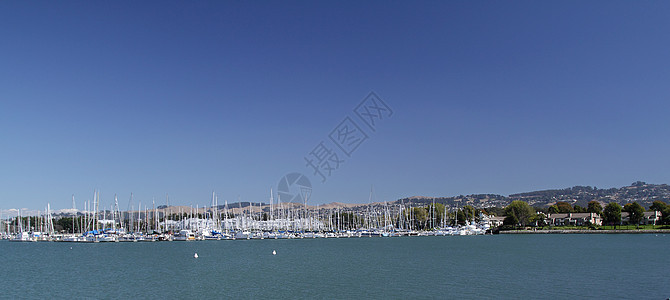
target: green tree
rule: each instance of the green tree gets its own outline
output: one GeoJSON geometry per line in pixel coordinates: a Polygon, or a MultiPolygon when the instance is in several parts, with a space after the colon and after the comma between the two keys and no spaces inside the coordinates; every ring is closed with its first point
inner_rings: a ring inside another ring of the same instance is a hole
{"type": "Polygon", "coordinates": [[[616,224],[617,224],[621,222],[621,213],[622,207],[617,203],[613,202],[608,204],[605,208],[603,212],[603,218],[605,223],[608,224],[613,225],[616,229],[616,224]]]}
{"type": "Polygon", "coordinates": [[[473,206],[469,205],[467,205],[457,211],[458,224],[465,225],[467,220],[468,221],[473,219],[473,216],[476,217],[476,210],[473,206]]]}
{"type": "Polygon", "coordinates": [[[650,208],[651,211],[660,211],[662,216],[661,223],[665,225],[669,225],[670,223],[670,205],[669,205],[662,201],[656,200],[658,201],[654,201],[650,208]]]}
{"type": "Polygon", "coordinates": [[[428,216],[426,209],[422,207],[414,207],[412,212],[414,219],[414,228],[421,230],[425,228],[426,223],[428,216]]]}
{"type": "Polygon", "coordinates": [[[630,223],[631,223],[635,224],[638,229],[640,223],[644,217],[644,209],[641,205],[636,202],[633,203],[629,203],[627,204],[623,207],[623,211],[627,212],[629,213],[629,217],[630,223]]]}
{"type": "Polygon", "coordinates": [[[545,226],[546,224],[546,216],[545,214],[540,212],[541,213],[536,213],[531,217],[529,221],[536,224],[536,226],[545,226]]]}
{"type": "Polygon", "coordinates": [[[574,208],[574,212],[578,213],[582,213],[586,212],[586,208],[580,206],[576,204],[575,204],[574,208]]]}
{"type": "Polygon", "coordinates": [[[438,227],[441,223],[442,225],[443,218],[447,218],[444,214],[445,210],[445,206],[443,204],[439,203],[435,203],[435,206],[433,210],[432,206],[434,206],[431,204],[426,207],[427,216],[428,220],[428,225],[433,225],[433,227],[438,227]],[[431,217],[431,213],[435,214],[433,215],[434,221],[431,217]]]}
{"type": "MultiPolygon", "coordinates": [[[[56,227],[60,227],[60,229],[65,231],[67,233],[74,233],[73,228],[73,218],[71,217],[63,217],[54,222],[54,226],[56,227]]],[[[74,218],[74,226],[76,227],[80,222],[80,217],[76,217],[78,218],[74,218]]]]}
{"type": "Polygon", "coordinates": [[[517,200],[511,202],[505,209],[505,224],[517,226],[518,225],[525,226],[533,220],[535,213],[534,209],[526,202],[517,200]]]}
{"type": "Polygon", "coordinates": [[[668,205],[662,212],[661,210],[662,218],[662,224],[666,225],[670,225],[670,205],[668,205]]]}
{"type": "Polygon", "coordinates": [[[556,205],[553,205],[548,208],[548,212],[551,214],[554,214],[559,213],[559,209],[558,208],[556,205]]]}
{"type": "Polygon", "coordinates": [[[476,210],[474,207],[470,205],[467,205],[463,207],[463,210],[465,214],[466,220],[476,219],[476,210]]]}
{"type": "Polygon", "coordinates": [[[591,213],[602,214],[602,208],[601,204],[597,201],[594,200],[589,202],[587,208],[587,212],[591,213]]]}
{"type": "Polygon", "coordinates": [[[569,203],[565,202],[557,202],[556,205],[559,211],[559,213],[569,213],[573,212],[573,208],[569,203]]]}
{"type": "Polygon", "coordinates": [[[466,221],[466,213],[463,209],[459,209],[456,213],[457,225],[459,224],[464,225],[466,221]]]}
{"type": "Polygon", "coordinates": [[[654,201],[652,205],[648,208],[650,208],[650,211],[659,211],[661,212],[665,210],[668,206],[665,202],[658,200],[656,201],[654,201]]]}

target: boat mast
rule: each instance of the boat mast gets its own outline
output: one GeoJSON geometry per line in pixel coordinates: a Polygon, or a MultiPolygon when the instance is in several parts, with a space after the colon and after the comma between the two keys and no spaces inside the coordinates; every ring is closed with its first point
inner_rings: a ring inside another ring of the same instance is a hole
{"type": "Polygon", "coordinates": [[[96,199],[97,195],[97,191],[94,190],[93,207],[89,207],[89,210],[93,210],[93,211],[91,214],[93,215],[91,216],[93,221],[92,225],[91,223],[93,230],[97,230],[97,222],[95,222],[95,218],[96,216],[94,215],[95,211],[96,199]]]}
{"type": "Polygon", "coordinates": [[[230,233],[229,232],[229,228],[228,224],[229,218],[229,214],[227,200],[224,200],[224,227],[226,231],[226,234],[230,233]]]}
{"type": "Polygon", "coordinates": [[[155,197],[152,197],[152,217],[153,222],[152,223],[152,227],[154,231],[157,231],[158,227],[158,225],[156,215],[155,197]]]}
{"type": "MultiPolygon", "coordinates": [[[[273,207],[273,201],[274,203],[273,194],[273,190],[271,186],[270,197],[270,212],[268,217],[268,221],[271,221],[273,218],[273,212],[274,214],[273,207]]],[[[274,226],[272,226],[272,229],[274,229],[274,226]]]]}
{"type": "Polygon", "coordinates": [[[19,207],[17,214],[17,222],[19,230],[19,234],[22,234],[23,232],[23,227],[21,215],[21,210],[19,207]]]}
{"type": "Polygon", "coordinates": [[[165,225],[166,225],[164,229],[166,230],[164,231],[170,231],[171,227],[170,229],[168,229],[167,224],[167,222],[170,216],[171,210],[170,206],[169,205],[169,196],[166,192],[166,207],[168,211],[167,215],[164,218],[165,225]]]}
{"type": "Polygon", "coordinates": [[[141,230],[141,201],[138,201],[138,205],[137,220],[137,232],[139,233],[141,230]]]}

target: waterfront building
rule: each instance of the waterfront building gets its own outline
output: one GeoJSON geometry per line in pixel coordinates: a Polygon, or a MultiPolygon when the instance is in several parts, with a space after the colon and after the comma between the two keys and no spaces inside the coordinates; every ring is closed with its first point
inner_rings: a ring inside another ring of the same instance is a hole
{"type": "MultiPolygon", "coordinates": [[[[661,222],[661,216],[662,216],[661,212],[657,211],[646,211],[648,212],[644,212],[644,216],[641,221],[639,225],[659,225],[661,222]]],[[[630,224],[629,212],[621,212],[621,225],[632,225],[634,224],[630,224]]]]}
{"type": "Polygon", "coordinates": [[[546,221],[547,223],[556,226],[585,226],[591,224],[598,226],[602,225],[602,219],[599,214],[593,213],[560,213],[556,214],[548,214],[546,221]]]}

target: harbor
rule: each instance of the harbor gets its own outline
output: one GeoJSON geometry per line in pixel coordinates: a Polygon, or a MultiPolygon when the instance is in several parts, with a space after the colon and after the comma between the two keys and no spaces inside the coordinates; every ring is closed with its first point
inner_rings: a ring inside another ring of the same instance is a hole
{"type": "Polygon", "coordinates": [[[109,210],[100,210],[100,194],[96,190],[92,201],[84,203],[85,210],[79,211],[73,208],[71,216],[61,215],[55,218],[48,204],[45,213],[35,216],[23,217],[19,209],[15,218],[3,220],[2,238],[19,242],[66,242],[81,243],[126,242],[191,241],[271,239],[341,238],[481,235],[491,233],[490,219],[481,213],[468,215],[459,222],[457,213],[450,214],[445,206],[433,204],[426,207],[417,207],[401,204],[373,203],[362,208],[308,206],[304,203],[283,203],[270,197],[270,204],[237,203],[231,207],[226,203],[220,207],[217,195],[213,192],[211,205],[206,207],[173,207],[166,205],[158,207],[153,203],[151,208],[145,206],[143,210],[120,211],[117,196],[109,210]],[[417,213],[428,215],[416,218],[417,213]]]}

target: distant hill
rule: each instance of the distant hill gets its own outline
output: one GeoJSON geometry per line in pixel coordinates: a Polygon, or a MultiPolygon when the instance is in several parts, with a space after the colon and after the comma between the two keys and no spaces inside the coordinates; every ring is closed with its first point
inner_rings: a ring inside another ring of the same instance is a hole
{"type": "MultiPolygon", "coordinates": [[[[545,190],[513,194],[506,196],[495,194],[481,194],[463,195],[448,197],[436,197],[414,196],[401,199],[387,203],[391,204],[401,204],[417,206],[427,205],[433,202],[444,204],[451,208],[458,208],[468,205],[478,208],[505,207],[515,200],[522,200],[536,207],[547,207],[561,201],[586,207],[588,202],[594,200],[604,203],[616,202],[622,205],[636,201],[647,209],[654,201],[660,200],[670,204],[670,184],[648,184],[644,182],[638,181],[628,186],[618,188],[600,189],[589,186],[575,186],[570,188],[545,190]]],[[[378,202],[367,204],[359,204],[334,202],[329,204],[309,205],[310,209],[321,209],[326,210],[338,208],[346,208],[350,210],[365,210],[371,207],[384,208],[387,204],[383,202],[378,202]]],[[[269,204],[258,202],[234,202],[227,205],[231,213],[238,213],[242,211],[270,211],[269,204]]],[[[161,205],[156,207],[160,213],[190,212],[195,210],[201,213],[212,208],[208,207],[172,206],[161,205]]],[[[83,214],[82,211],[66,209],[55,211],[54,215],[63,215],[83,214]]],[[[282,203],[283,208],[292,207],[302,207],[301,203],[282,203]]],[[[218,205],[219,210],[225,209],[225,205],[218,205]]]]}
{"type": "Polygon", "coordinates": [[[622,205],[636,201],[643,206],[648,207],[656,200],[660,200],[667,203],[670,202],[670,185],[666,184],[648,184],[644,182],[638,181],[631,185],[619,188],[599,189],[595,187],[587,186],[575,186],[570,188],[545,190],[514,194],[507,196],[492,194],[485,194],[463,195],[452,197],[437,197],[437,198],[417,196],[401,199],[394,202],[399,203],[427,204],[433,201],[451,206],[456,206],[461,207],[465,205],[471,205],[478,208],[489,207],[503,207],[515,200],[520,200],[528,202],[531,206],[544,207],[549,206],[558,201],[568,202],[573,205],[577,204],[586,208],[588,202],[594,200],[605,203],[616,202],[622,205]]]}
{"type": "Polygon", "coordinates": [[[490,207],[503,207],[513,200],[508,200],[508,198],[502,195],[492,194],[473,194],[471,195],[464,195],[449,197],[427,197],[415,196],[398,200],[393,203],[398,204],[402,203],[407,204],[429,204],[433,202],[444,204],[450,207],[461,207],[467,205],[473,206],[477,208],[490,207]]]}

